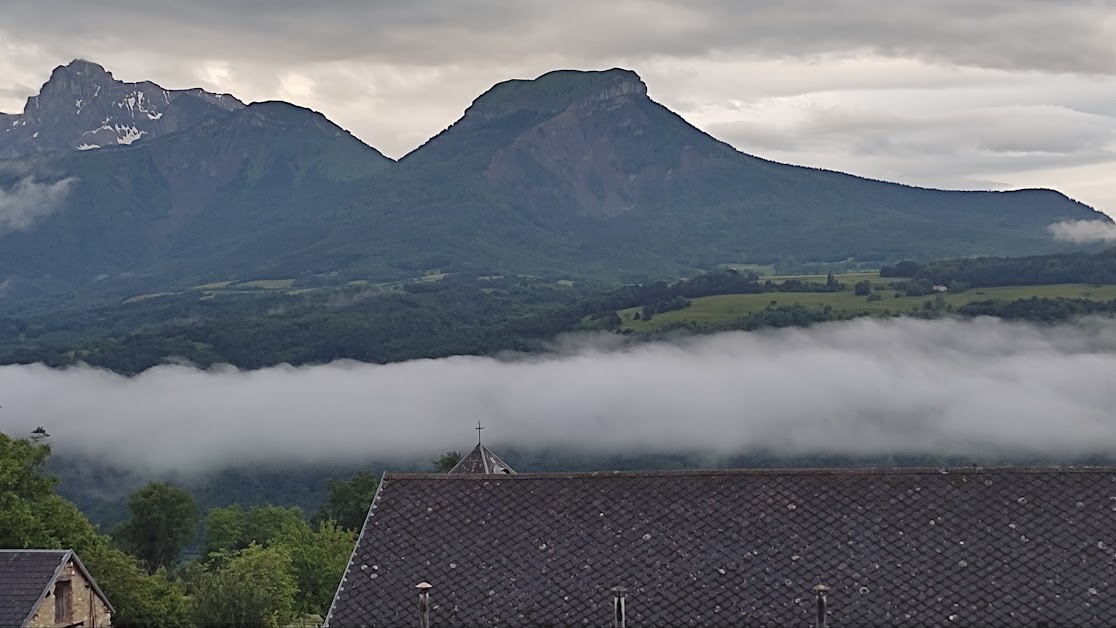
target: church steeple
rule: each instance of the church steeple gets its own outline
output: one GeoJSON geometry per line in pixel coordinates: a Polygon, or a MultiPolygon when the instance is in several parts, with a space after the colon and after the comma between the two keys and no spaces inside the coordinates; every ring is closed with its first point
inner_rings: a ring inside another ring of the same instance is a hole
{"type": "Polygon", "coordinates": [[[484,429],[479,420],[476,429],[478,433],[478,445],[448,472],[452,474],[462,473],[477,474],[515,474],[514,470],[498,456],[484,446],[481,437],[481,430],[484,429]]]}

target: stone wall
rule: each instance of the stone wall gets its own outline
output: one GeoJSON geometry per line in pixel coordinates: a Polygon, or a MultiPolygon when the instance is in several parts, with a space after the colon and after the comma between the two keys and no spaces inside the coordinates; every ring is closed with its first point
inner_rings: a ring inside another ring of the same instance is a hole
{"type": "Polygon", "coordinates": [[[51,628],[83,622],[83,628],[110,628],[111,618],[108,608],[96,593],[72,559],[63,569],[48,595],[44,597],[31,621],[28,625],[33,628],[51,628]],[[55,592],[59,587],[59,582],[70,582],[72,603],[69,621],[59,623],[55,623],[55,592]]]}

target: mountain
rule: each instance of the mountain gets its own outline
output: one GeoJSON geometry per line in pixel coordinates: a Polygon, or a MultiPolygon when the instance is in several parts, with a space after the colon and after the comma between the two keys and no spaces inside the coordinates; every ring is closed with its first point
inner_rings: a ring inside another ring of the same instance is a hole
{"type": "Polygon", "coordinates": [[[969,192],[931,190],[865,179],[842,173],[780,164],[746,154],[704,133],[647,96],[646,86],[634,72],[615,69],[601,72],[556,71],[530,81],[507,81],[480,96],[457,122],[400,162],[432,179],[451,178],[482,190],[481,198],[501,198],[512,213],[568,237],[575,261],[600,261],[617,270],[701,268],[728,262],[952,257],[988,254],[1010,255],[1061,248],[1045,229],[1051,223],[1064,218],[1107,219],[1102,215],[1053,191],[969,192]]]}
{"type": "Polygon", "coordinates": [[[37,95],[29,98],[21,115],[4,114],[0,119],[0,157],[14,157],[55,150],[89,150],[107,146],[126,145],[190,128],[214,113],[241,109],[245,104],[230,95],[209,93],[199,88],[183,90],[167,90],[151,82],[129,83],[118,81],[100,65],[85,60],[76,60],[66,65],[57,67],[37,95]]]}
{"type": "Polygon", "coordinates": [[[210,278],[269,272],[269,257],[238,258],[236,251],[261,239],[276,247],[287,232],[312,233],[322,231],[318,221],[355,190],[356,183],[395,163],[315,112],[282,102],[263,102],[209,116],[191,128],[129,147],[48,153],[0,163],[0,190],[9,189],[7,211],[23,211],[24,221],[5,220],[4,207],[0,202],[0,261],[7,293],[47,293],[84,286],[95,291],[138,290],[184,285],[210,278]]]}
{"type": "MultiPolygon", "coordinates": [[[[1106,219],[1101,214],[1054,191],[966,192],[932,190],[777,163],[746,154],[704,133],[648,97],[646,84],[632,71],[617,69],[596,72],[554,71],[535,79],[502,82],[477,98],[457,122],[396,163],[314,112],[278,101],[222,108],[236,99],[184,92],[166,96],[159,111],[133,108],[154,123],[175,119],[179,127],[148,131],[132,144],[75,151],[72,130],[83,128],[84,111],[57,109],[57,118],[38,117],[39,139],[69,136],[69,150],[35,149],[0,164],[0,296],[67,293],[136,294],[230,279],[293,278],[307,284],[412,277],[432,269],[481,275],[521,273],[631,281],[687,275],[722,264],[863,261],[1049,253],[1073,248],[1052,239],[1046,226],[1062,219],[1106,219]],[[195,118],[171,110],[196,106],[195,118]]],[[[74,89],[103,93],[111,87],[99,65],[76,62],[57,70],[39,97],[74,89]]]]}

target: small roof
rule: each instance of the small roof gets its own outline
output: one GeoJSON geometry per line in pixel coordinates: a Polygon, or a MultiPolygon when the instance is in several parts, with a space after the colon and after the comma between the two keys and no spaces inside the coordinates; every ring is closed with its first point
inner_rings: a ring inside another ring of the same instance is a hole
{"type": "Polygon", "coordinates": [[[487,474],[510,475],[515,474],[514,470],[505,462],[479,442],[475,448],[447,473],[454,474],[487,474]]]}
{"type": "Polygon", "coordinates": [[[115,611],[73,550],[1,549],[0,554],[0,626],[26,626],[33,616],[36,609],[47,594],[64,567],[71,559],[91,585],[97,594],[109,608],[111,613],[115,611]]]}
{"type": "Polygon", "coordinates": [[[416,583],[431,583],[431,624],[442,626],[506,625],[606,625],[612,622],[612,588],[625,586],[628,625],[811,625],[814,616],[815,586],[826,585],[831,625],[918,626],[1116,625],[1116,493],[1116,469],[966,469],[760,470],[491,475],[459,474],[388,474],[384,477],[326,620],[329,626],[408,625],[417,621],[416,583]]]}

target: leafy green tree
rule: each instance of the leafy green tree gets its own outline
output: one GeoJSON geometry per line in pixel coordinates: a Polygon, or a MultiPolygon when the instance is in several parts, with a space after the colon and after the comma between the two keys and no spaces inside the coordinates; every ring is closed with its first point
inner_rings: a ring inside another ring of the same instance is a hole
{"type": "Polygon", "coordinates": [[[858,296],[868,296],[871,292],[871,283],[867,280],[863,280],[858,282],[854,285],[854,294],[858,296]]]}
{"type": "Polygon", "coordinates": [[[120,547],[140,559],[150,572],[172,566],[186,546],[197,536],[198,509],[194,498],[186,491],[165,483],[152,482],[133,492],[129,498],[130,518],[118,528],[113,537],[120,547]]]}
{"type": "Polygon", "coordinates": [[[180,584],[169,579],[165,569],[159,569],[153,574],[148,574],[139,560],[110,545],[107,540],[82,549],[79,554],[117,611],[112,622],[117,628],[169,626],[188,626],[188,605],[180,584]]]}
{"type": "Polygon", "coordinates": [[[378,488],[378,480],[369,472],[359,472],[347,481],[330,480],[329,485],[329,496],[315,517],[315,521],[333,520],[341,528],[347,530],[358,530],[363,527],[369,508],[378,488]]]}
{"type": "Polygon", "coordinates": [[[50,453],[50,446],[35,439],[13,439],[0,432],[0,546],[17,548],[47,546],[52,535],[48,529],[50,521],[43,518],[44,502],[52,496],[57,479],[45,471],[45,465],[50,453]]]}
{"type": "Polygon", "coordinates": [[[296,611],[302,615],[313,614],[325,616],[354,548],[357,533],[343,529],[327,518],[316,531],[305,522],[298,524],[284,524],[283,529],[273,542],[286,549],[291,557],[293,570],[297,583],[296,611]]]}
{"type": "Polygon", "coordinates": [[[107,537],[98,533],[96,529],[73,504],[54,493],[55,477],[45,472],[45,465],[50,453],[44,431],[37,437],[16,440],[0,432],[0,546],[13,548],[74,549],[117,610],[112,623],[119,627],[142,626],[178,626],[186,623],[186,608],[182,590],[168,579],[164,570],[149,575],[137,559],[112,546],[107,537]]]}
{"type": "Polygon", "coordinates": [[[448,451],[433,462],[434,470],[437,473],[447,473],[457,465],[462,460],[462,455],[456,451],[448,451]]]}
{"type": "Polygon", "coordinates": [[[285,525],[306,525],[305,518],[301,509],[296,507],[287,508],[278,506],[262,505],[244,509],[238,503],[228,507],[211,509],[206,513],[201,549],[202,555],[206,557],[224,550],[234,551],[243,549],[254,543],[266,546],[279,534],[285,525]]]}
{"type": "Polygon", "coordinates": [[[286,625],[294,618],[298,588],[293,572],[293,562],[287,549],[280,545],[265,547],[253,543],[242,550],[235,552],[224,551],[218,567],[199,575],[192,591],[191,618],[195,626],[213,626],[261,628],[286,625]]]}
{"type": "Polygon", "coordinates": [[[203,524],[203,534],[200,549],[201,555],[205,557],[222,549],[231,550],[239,549],[248,543],[242,541],[245,535],[244,530],[244,511],[238,503],[224,508],[212,508],[206,513],[203,524]]]}

